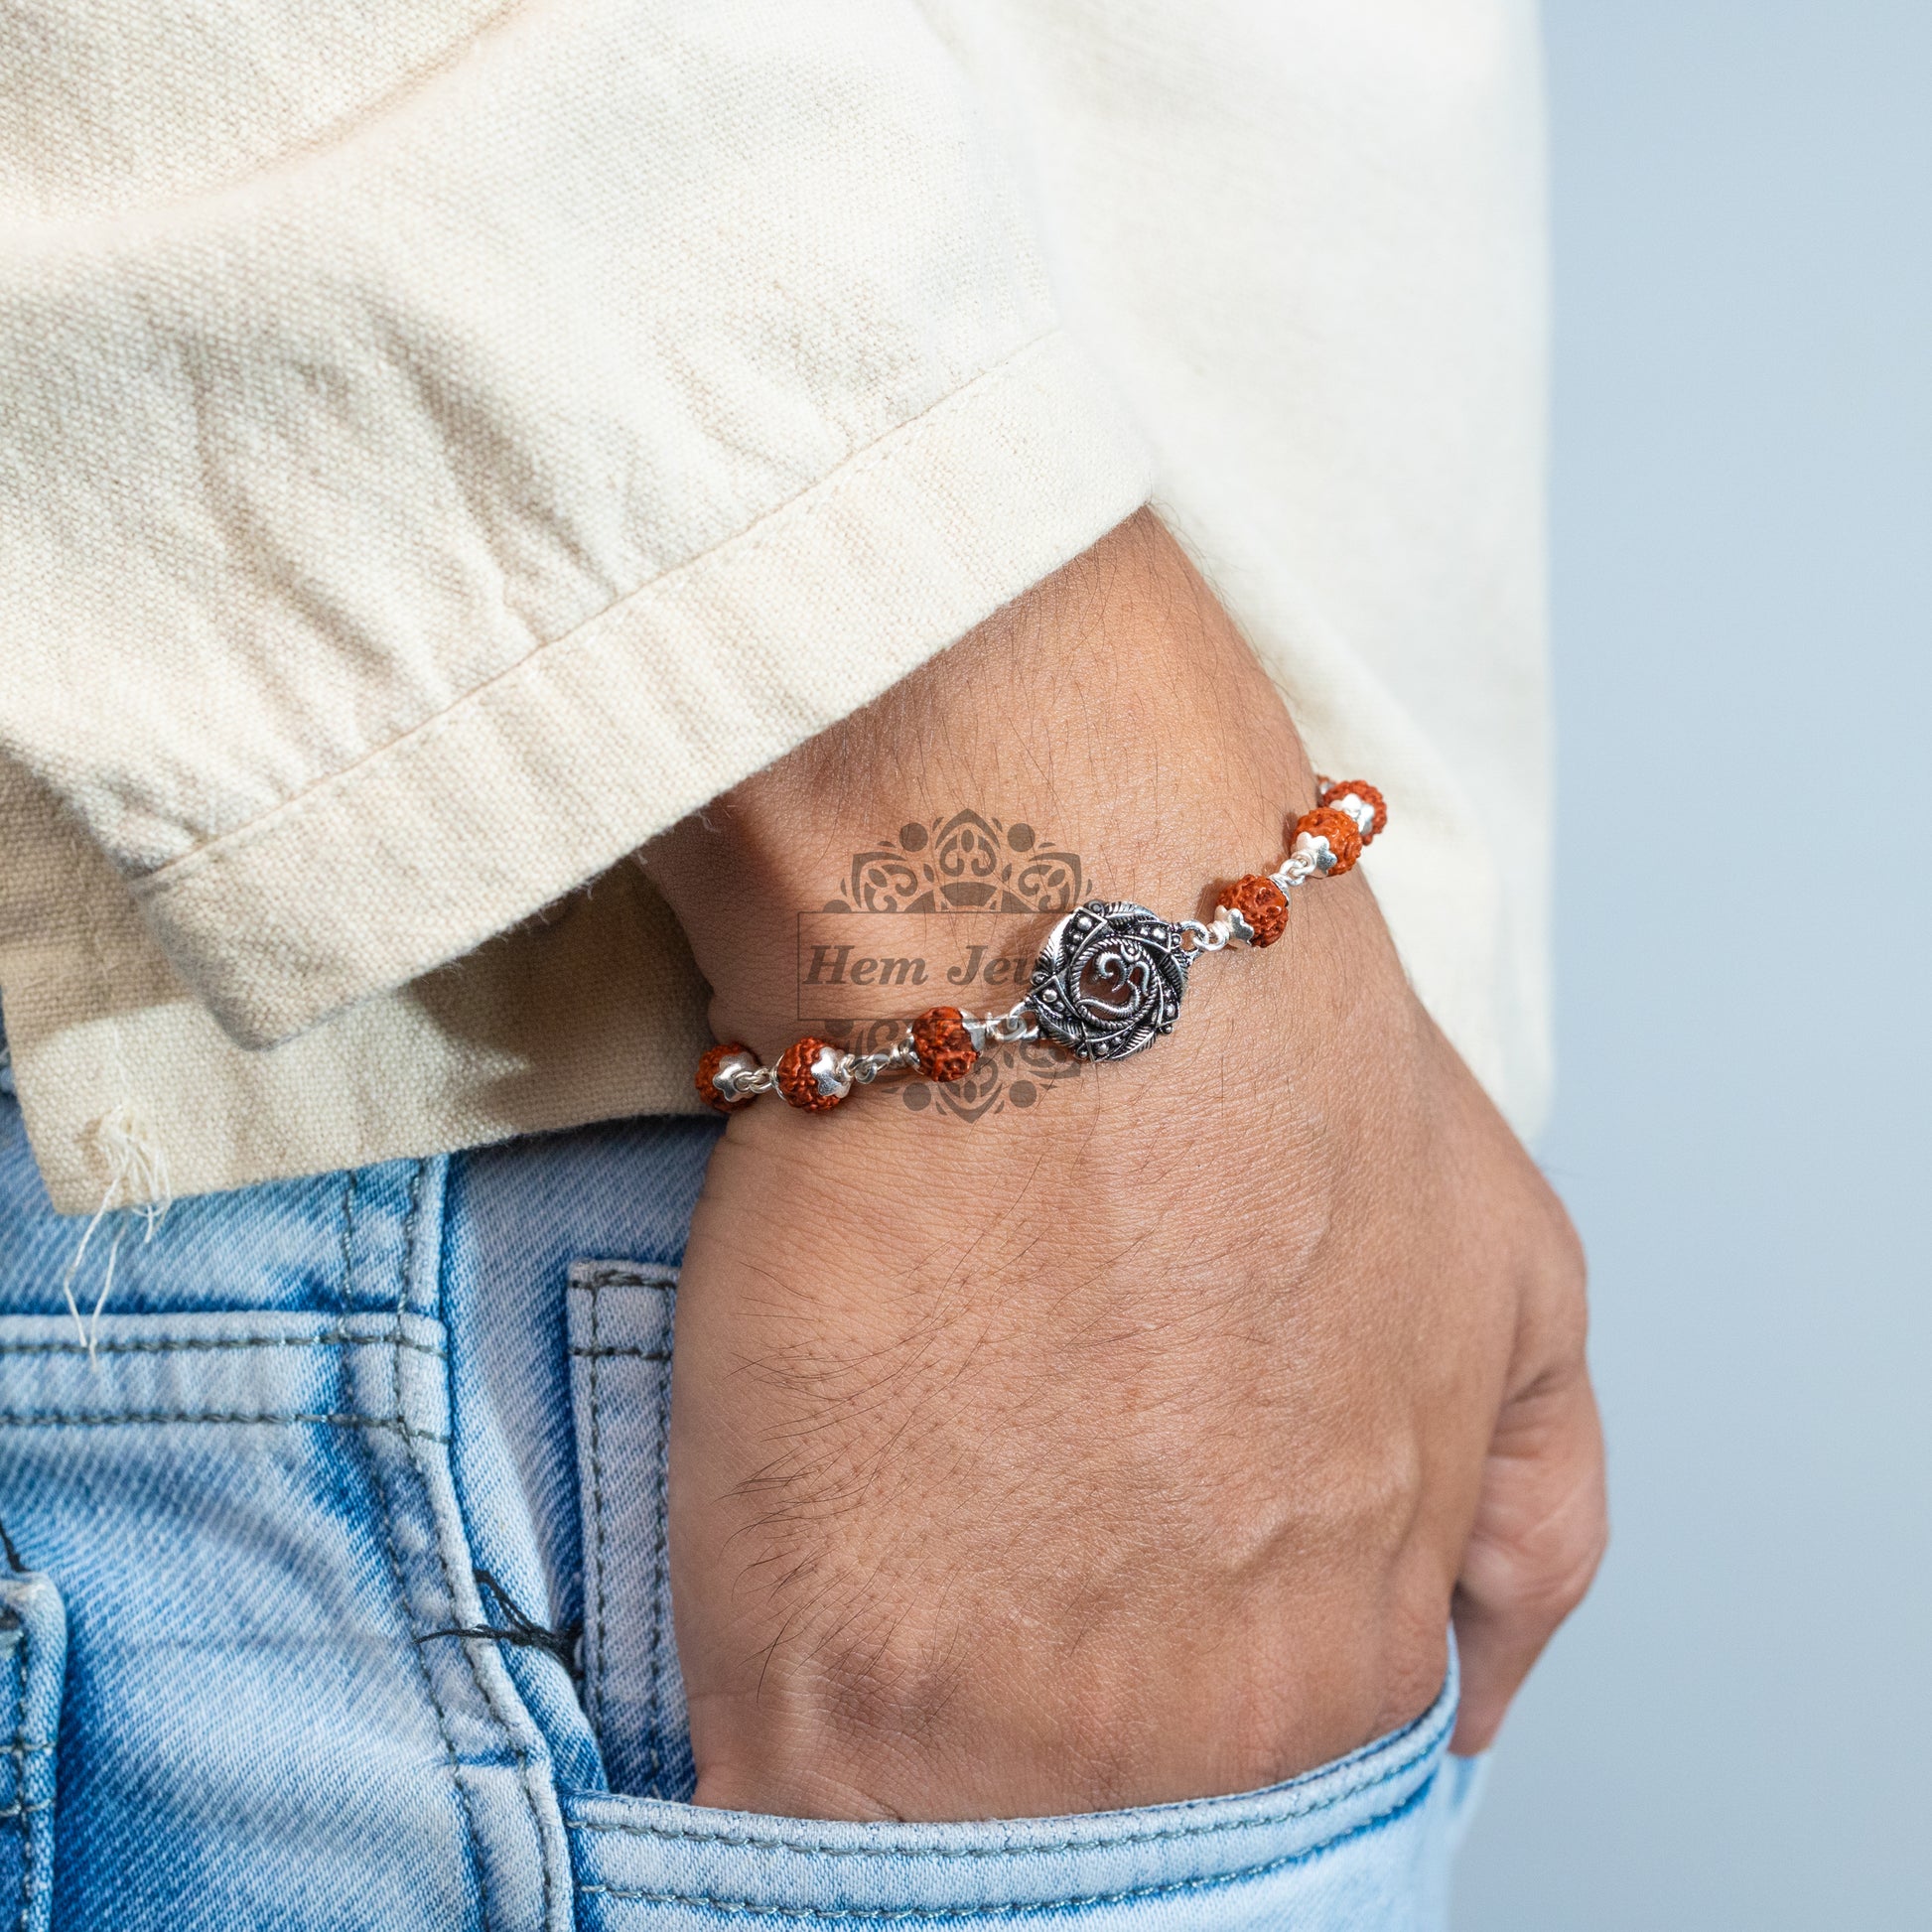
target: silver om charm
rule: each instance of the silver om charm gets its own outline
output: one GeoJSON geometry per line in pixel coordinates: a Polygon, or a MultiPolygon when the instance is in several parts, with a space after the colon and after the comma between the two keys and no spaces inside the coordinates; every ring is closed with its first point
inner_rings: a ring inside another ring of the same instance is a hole
{"type": "Polygon", "coordinates": [[[1131,1054],[1173,1030],[1191,961],[1175,925],[1137,903],[1094,901],[1085,903],[1061,919],[1047,937],[1036,960],[1028,1000],[1042,1033],[1083,1059],[1108,1060],[1131,1054]]]}

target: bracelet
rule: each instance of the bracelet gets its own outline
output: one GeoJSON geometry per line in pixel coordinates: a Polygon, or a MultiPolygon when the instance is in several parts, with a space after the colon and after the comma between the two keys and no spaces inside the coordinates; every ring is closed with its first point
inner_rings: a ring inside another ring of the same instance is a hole
{"type": "Polygon", "coordinates": [[[699,1061],[695,1083],[701,1098],[722,1113],[738,1112],[774,1087],[795,1109],[824,1113],[886,1074],[914,1072],[934,1081],[958,1081],[970,1073],[989,1044],[1047,1038],[1081,1059],[1104,1060],[1131,1055],[1173,1030],[1192,959],[1235,943],[1264,949],[1286,931],[1291,891],[1309,881],[1347,873],[1388,822],[1382,793],[1363,780],[1322,781],[1316,807],[1294,821],[1288,857],[1273,874],[1244,876],[1225,891],[1210,921],[1166,919],[1136,902],[1090,900],[1060,918],[1041,946],[1027,994],[1006,1013],[975,1018],[953,1007],[935,1007],[912,1019],[893,1046],[861,1055],[812,1035],[798,1039],[768,1068],[742,1042],[713,1045],[699,1061]]]}

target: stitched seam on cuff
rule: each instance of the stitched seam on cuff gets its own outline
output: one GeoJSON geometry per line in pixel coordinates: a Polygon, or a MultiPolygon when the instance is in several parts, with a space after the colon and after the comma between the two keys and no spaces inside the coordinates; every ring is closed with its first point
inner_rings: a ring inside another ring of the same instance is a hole
{"type": "Polygon", "coordinates": [[[540,644],[428,719],[255,817],[131,882],[133,892],[142,898],[162,896],[206,869],[220,865],[314,807],[354,791],[365,776],[378,775],[388,764],[464,721],[498,688],[535,672],[549,659],[634,602],[657,595],[700,566],[736,563],[782,536],[790,524],[827,506],[846,487],[890,460],[936,419],[977,402],[1020,373],[1026,363],[1064,333],[1057,327],[1030,340],[1009,356],[887,433],[802,489],[729,537],[669,567],[563,634],[540,644]]]}

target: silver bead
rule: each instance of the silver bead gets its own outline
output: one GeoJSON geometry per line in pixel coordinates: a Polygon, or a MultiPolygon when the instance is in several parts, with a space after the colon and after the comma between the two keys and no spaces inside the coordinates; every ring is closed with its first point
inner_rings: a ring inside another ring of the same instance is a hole
{"type": "Polygon", "coordinates": [[[1328,801],[1331,808],[1341,811],[1353,820],[1365,843],[1374,836],[1375,810],[1371,803],[1352,792],[1342,792],[1328,801]]]}
{"type": "Polygon", "coordinates": [[[829,1044],[822,1044],[808,1065],[819,1095],[834,1100],[842,1100],[848,1095],[853,1084],[853,1072],[857,1056],[829,1044]]]}
{"type": "Polygon", "coordinates": [[[1215,926],[1225,928],[1224,944],[1231,940],[1236,941],[1245,946],[1253,946],[1255,939],[1254,929],[1245,915],[1239,908],[1223,905],[1216,908],[1215,926]]]}
{"type": "Polygon", "coordinates": [[[774,1077],[748,1054],[735,1054],[723,1060],[713,1074],[712,1085],[722,1101],[729,1103],[768,1090],[774,1077]]]}
{"type": "Polygon", "coordinates": [[[1296,837],[1290,858],[1306,858],[1313,872],[1325,877],[1337,863],[1337,857],[1324,835],[1301,831],[1296,837]]]}

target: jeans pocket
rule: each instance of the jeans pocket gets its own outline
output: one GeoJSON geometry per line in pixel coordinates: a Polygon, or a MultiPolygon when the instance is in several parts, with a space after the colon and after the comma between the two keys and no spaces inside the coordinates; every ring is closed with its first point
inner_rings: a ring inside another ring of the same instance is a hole
{"type": "Polygon", "coordinates": [[[440,1322],[408,1312],[253,1311],[105,1315],[89,1345],[66,1316],[0,1316],[0,1516],[23,1563],[58,1581],[68,1619],[55,1877],[60,1923],[149,1932],[323,1924],[378,1929],[568,1924],[567,1853],[543,1742],[514,1694],[495,1643],[469,1634],[488,1621],[468,1562],[449,1460],[450,1405],[446,1338],[440,1322]]]}
{"type": "Polygon", "coordinates": [[[1261,1792],[1113,1814],[946,1825],[846,1824],[757,1817],[647,1799],[585,1795],[566,1802],[582,1932],[664,1932],[732,1923],[812,1926],[992,1926],[1033,1919],[1068,1920],[1090,1929],[1296,1927],[1296,1932],[1428,1932],[1444,1923],[1448,1865],[1474,1774],[1462,1760],[1445,1758],[1456,1703],[1453,1671],[1434,1707],[1411,1725],[1329,1765],[1261,1792]]]}

